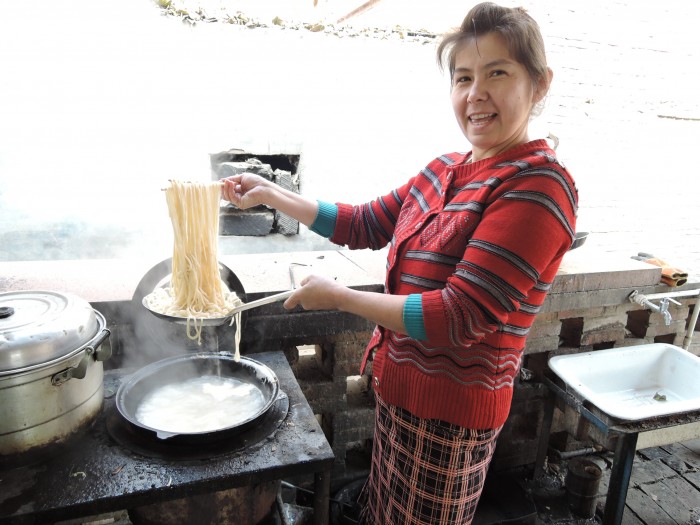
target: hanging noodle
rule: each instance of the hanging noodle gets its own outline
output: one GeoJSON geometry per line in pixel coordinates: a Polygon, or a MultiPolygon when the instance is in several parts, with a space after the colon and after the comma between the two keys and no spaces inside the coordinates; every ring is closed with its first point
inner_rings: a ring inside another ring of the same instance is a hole
{"type": "MultiPolygon", "coordinates": [[[[187,319],[186,329],[187,337],[201,344],[201,333],[204,319],[228,317],[231,310],[242,303],[234,292],[230,292],[221,280],[218,259],[218,247],[220,182],[202,183],[171,181],[171,186],[164,191],[173,228],[174,240],[171,283],[169,287],[157,289],[146,298],[149,308],[159,313],[187,319]]],[[[236,361],[239,357],[240,328],[240,312],[236,317],[236,361]]]]}

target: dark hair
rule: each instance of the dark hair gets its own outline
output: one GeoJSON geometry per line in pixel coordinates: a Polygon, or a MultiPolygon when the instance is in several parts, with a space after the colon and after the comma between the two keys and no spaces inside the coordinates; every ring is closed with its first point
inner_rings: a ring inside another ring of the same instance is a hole
{"type": "Polygon", "coordinates": [[[485,2],[476,5],[468,13],[459,28],[444,35],[437,49],[437,59],[439,67],[443,70],[446,64],[449,68],[451,78],[453,74],[455,65],[455,57],[458,45],[494,31],[504,39],[512,57],[526,68],[535,88],[541,80],[548,78],[548,70],[544,42],[538,24],[522,7],[512,8],[503,7],[491,2],[485,2]]]}

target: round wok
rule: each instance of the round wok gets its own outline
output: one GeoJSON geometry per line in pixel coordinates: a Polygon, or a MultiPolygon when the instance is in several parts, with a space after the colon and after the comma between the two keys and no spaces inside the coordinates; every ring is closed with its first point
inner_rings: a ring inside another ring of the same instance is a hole
{"type": "Polygon", "coordinates": [[[137,430],[157,439],[165,439],[187,443],[199,443],[221,439],[247,429],[261,419],[276,401],[279,393],[279,384],[277,376],[269,367],[248,357],[240,357],[240,361],[235,361],[233,354],[225,352],[201,352],[164,359],[150,364],[132,374],[118,389],[115,400],[117,411],[137,430]],[[148,393],[167,384],[180,383],[188,379],[203,375],[218,375],[225,378],[232,378],[242,382],[252,384],[260,390],[263,396],[264,404],[257,412],[250,414],[248,418],[234,425],[204,432],[177,433],[144,425],[135,416],[140,403],[148,393]]]}

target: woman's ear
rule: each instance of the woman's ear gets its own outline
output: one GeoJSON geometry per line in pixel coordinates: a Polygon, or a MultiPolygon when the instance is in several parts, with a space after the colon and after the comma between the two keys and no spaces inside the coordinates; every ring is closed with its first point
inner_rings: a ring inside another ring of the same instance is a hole
{"type": "Polygon", "coordinates": [[[536,87],[533,99],[533,104],[536,104],[543,100],[549,90],[553,77],[553,71],[548,66],[546,75],[541,77],[536,87]]]}

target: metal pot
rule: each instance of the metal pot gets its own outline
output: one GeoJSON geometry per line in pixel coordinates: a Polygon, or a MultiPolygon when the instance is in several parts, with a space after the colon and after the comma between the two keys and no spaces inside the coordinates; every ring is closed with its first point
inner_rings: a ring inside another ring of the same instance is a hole
{"type": "Polygon", "coordinates": [[[230,352],[200,352],[160,360],[138,370],[118,388],[115,400],[117,409],[123,418],[138,432],[148,438],[186,445],[219,441],[237,434],[249,428],[262,418],[276,401],[279,393],[279,381],[275,373],[266,365],[248,357],[241,357],[237,362],[230,352]],[[173,432],[167,429],[150,427],[137,419],[137,411],[145,397],[157,389],[168,385],[181,384],[189,379],[205,376],[209,375],[233,379],[256,387],[262,395],[263,403],[259,408],[237,423],[213,430],[198,432],[173,432]]]}
{"type": "Polygon", "coordinates": [[[18,291],[0,293],[0,466],[14,466],[46,459],[93,422],[101,410],[103,403],[103,361],[111,355],[110,345],[100,346],[110,334],[103,316],[91,307],[88,302],[74,295],[48,291],[18,291]]]}

